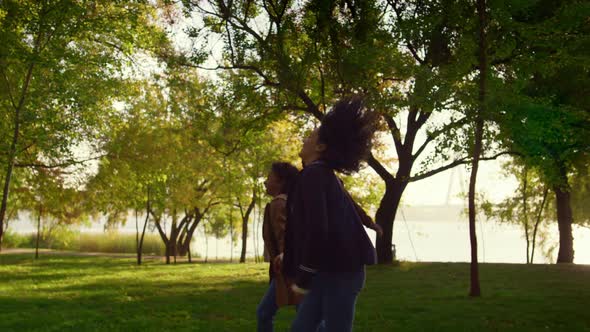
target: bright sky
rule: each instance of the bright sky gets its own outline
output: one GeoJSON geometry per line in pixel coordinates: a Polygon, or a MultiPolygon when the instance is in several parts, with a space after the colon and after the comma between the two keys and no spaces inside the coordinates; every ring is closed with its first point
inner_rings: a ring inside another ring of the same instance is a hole
{"type": "MultiPolygon", "coordinates": [[[[467,192],[470,173],[465,167],[456,167],[456,168],[436,175],[432,177],[413,183],[408,186],[404,195],[404,203],[410,205],[443,205],[447,204],[447,195],[449,204],[463,204],[467,201],[460,195],[467,192]]],[[[514,192],[517,185],[515,179],[508,179],[502,175],[501,165],[503,164],[501,160],[483,161],[480,166],[478,175],[477,184],[478,194],[483,194],[488,199],[492,201],[497,202],[514,192]]]]}

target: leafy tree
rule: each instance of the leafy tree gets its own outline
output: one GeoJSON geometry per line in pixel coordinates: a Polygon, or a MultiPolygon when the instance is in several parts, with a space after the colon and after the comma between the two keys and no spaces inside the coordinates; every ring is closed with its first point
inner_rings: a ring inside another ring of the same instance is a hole
{"type": "Polygon", "coordinates": [[[499,24],[502,28],[504,43],[512,46],[514,57],[500,70],[502,77],[495,85],[496,95],[493,99],[502,110],[497,121],[503,133],[503,143],[520,154],[527,165],[538,172],[555,195],[557,221],[560,235],[560,244],[557,263],[572,263],[574,258],[572,229],[573,217],[571,199],[572,195],[571,178],[577,169],[587,168],[590,146],[587,139],[590,129],[589,105],[587,96],[589,83],[588,78],[590,58],[589,48],[590,32],[586,20],[590,11],[588,4],[574,1],[525,1],[513,7],[504,4],[498,7],[499,24]]]}
{"type": "Polygon", "coordinates": [[[0,2],[0,42],[3,46],[0,52],[0,113],[2,132],[7,134],[0,138],[0,164],[4,169],[2,202],[0,208],[0,240],[3,232],[14,167],[52,168],[79,162],[75,157],[74,148],[78,143],[92,140],[104,127],[104,115],[112,111],[112,101],[123,89],[125,78],[123,73],[131,62],[131,55],[140,49],[151,50],[166,46],[166,37],[154,18],[155,10],[153,6],[142,1],[127,1],[119,2],[103,1],[85,2],[68,0],[20,1],[11,0],[0,2]]]}
{"type": "Polygon", "coordinates": [[[506,198],[496,205],[488,201],[482,203],[482,208],[488,218],[493,218],[505,223],[515,223],[522,227],[526,244],[526,263],[531,265],[534,261],[536,247],[539,236],[544,243],[545,235],[543,229],[554,217],[554,213],[547,209],[552,199],[549,192],[549,188],[542,180],[537,173],[526,165],[520,164],[515,160],[514,162],[505,164],[504,168],[506,176],[513,176],[517,178],[519,182],[518,188],[512,196],[506,198]]]}
{"type": "Polygon", "coordinates": [[[299,144],[294,142],[297,136],[297,128],[284,119],[284,115],[278,114],[270,104],[267,96],[249,88],[248,80],[231,73],[224,76],[222,81],[216,83],[216,91],[208,94],[214,100],[209,111],[200,112],[199,116],[207,115],[207,128],[201,128],[201,134],[206,136],[209,143],[216,153],[216,158],[223,161],[225,176],[219,190],[227,207],[228,224],[233,248],[234,234],[234,212],[241,218],[241,236],[242,244],[240,262],[245,262],[246,256],[249,221],[257,202],[263,198],[263,191],[261,184],[268,172],[273,161],[297,161],[296,149],[299,144]]]}
{"type": "MultiPolygon", "coordinates": [[[[370,106],[381,114],[385,120],[383,129],[393,140],[397,156],[397,170],[393,173],[384,162],[372,157],[367,161],[385,183],[385,190],[375,219],[384,228],[384,236],[378,240],[377,246],[380,263],[390,262],[394,218],[403,193],[409,183],[423,179],[458,165],[470,163],[472,158],[464,152],[459,141],[447,138],[466,134],[461,131],[468,122],[461,112],[461,83],[478,68],[472,53],[472,30],[466,29],[466,20],[472,22],[473,11],[462,2],[446,1],[361,1],[309,1],[297,4],[287,1],[251,1],[245,2],[212,1],[199,3],[185,2],[188,12],[196,11],[204,17],[205,29],[194,28],[191,32],[192,37],[206,39],[204,32],[223,36],[223,57],[214,70],[238,70],[246,77],[256,77],[250,88],[265,91],[278,110],[306,113],[320,119],[334,99],[353,93],[363,94],[370,106]]],[[[189,65],[198,65],[207,55],[198,51],[182,58],[189,65]]],[[[487,160],[496,157],[492,155],[481,157],[487,160]]]]}
{"type": "Polygon", "coordinates": [[[242,177],[240,177],[242,190],[240,195],[235,198],[236,205],[239,209],[242,220],[242,248],[240,262],[245,262],[246,244],[248,233],[248,211],[252,212],[255,206],[257,200],[266,201],[264,188],[261,184],[267,175],[273,162],[280,161],[290,162],[296,165],[294,161],[298,159],[295,148],[300,144],[295,145],[292,140],[296,135],[296,128],[291,124],[283,119],[269,123],[264,130],[257,132],[252,132],[253,136],[249,137],[249,141],[245,144],[238,154],[234,156],[233,160],[243,173],[242,177]]]}
{"type": "Polygon", "coordinates": [[[215,187],[221,180],[220,163],[213,158],[213,152],[205,139],[197,135],[197,124],[191,121],[191,112],[199,112],[202,95],[198,91],[204,86],[193,72],[180,73],[172,71],[153,83],[139,84],[138,93],[128,101],[118,118],[119,122],[106,140],[104,147],[107,156],[101,160],[98,174],[92,182],[92,191],[98,194],[101,212],[125,218],[130,209],[146,209],[146,224],[150,218],[166,246],[167,263],[172,256],[188,254],[193,235],[198,225],[216,203],[215,187]]]}
{"type": "Polygon", "coordinates": [[[16,191],[20,199],[26,204],[28,212],[32,215],[36,215],[37,219],[37,225],[36,246],[35,259],[39,256],[38,250],[41,237],[50,238],[53,231],[58,228],[70,227],[85,222],[89,222],[89,215],[85,212],[82,194],[74,184],[67,184],[65,175],[62,171],[54,169],[38,169],[26,173],[26,176],[16,191]]]}
{"type": "Polygon", "coordinates": [[[478,67],[479,71],[478,76],[478,102],[473,115],[474,138],[473,141],[471,171],[469,186],[468,200],[469,216],[469,229],[471,249],[470,284],[470,290],[469,295],[478,298],[481,294],[479,276],[476,228],[476,208],[475,204],[476,186],[476,182],[479,164],[483,148],[484,122],[484,115],[487,111],[487,99],[488,61],[488,43],[486,33],[488,22],[487,8],[486,0],[477,0],[476,7],[476,11],[478,18],[478,67]]]}

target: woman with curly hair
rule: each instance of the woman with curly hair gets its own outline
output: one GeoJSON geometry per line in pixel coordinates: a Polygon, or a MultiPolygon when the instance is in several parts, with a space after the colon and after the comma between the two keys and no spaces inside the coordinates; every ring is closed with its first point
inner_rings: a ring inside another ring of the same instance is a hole
{"type": "Polygon", "coordinates": [[[306,295],[300,304],[291,331],[316,331],[321,324],[322,331],[351,331],[354,317],[354,310],[357,296],[365,282],[365,265],[376,264],[375,250],[364,228],[354,203],[343,187],[335,172],[350,174],[359,170],[361,162],[366,158],[370,151],[375,128],[375,116],[365,108],[361,98],[348,98],[338,102],[324,118],[319,128],[313,131],[304,141],[300,156],[305,166],[289,196],[287,204],[287,222],[284,257],[282,264],[283,273],[294,280],[293,290],[306,295]]]}

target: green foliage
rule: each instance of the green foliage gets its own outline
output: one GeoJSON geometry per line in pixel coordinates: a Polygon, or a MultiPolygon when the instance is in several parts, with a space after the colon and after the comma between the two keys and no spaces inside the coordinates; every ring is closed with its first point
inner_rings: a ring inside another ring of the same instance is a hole
{"type": "Polygon", "coordinates": [[[384,183],[373,173],[366,168],[357,174],[350,176],[343,177],[343,181],[347,189],[354,199],[369,215],[373,215],[379,206],[382,197],[385,189],[384,183]]]}
{"type": "MultiPolygon", "coordinates": [[[[109,232],[105,233],[83,233],[79,234],[77,245],[72,246],[70,250],[74,250],[82,252],[122,253],[135,254],[137,251],[135,234],[120,233],[114,232],[109,232]]],[[[162,256],[165,252],[165,248],[159,236],[155,234],[146,234],[144,240],[142,248],[142,253],[148,255],[155,255],[162,256]]]]}
{"type": "Polygon", "coordinates": [[[222,80],[216,82],[215,91],[209,86],[206,94],[209,98],[202,109],[192,114],[192,121],[198,134],[212,149],[212,157],[224,171],[219,181],[215,184],[217,196],[221,204],[212,209],[212,217],[206,222],[207,231],[219,238],[231,233],[233,242],[237,239],[249,206],[265,199],[262,183],[269,171],[272,162],[283,161],[298,163],[299,130],[290,117],[276,111],[264,94],[252,89],[250,85],[253,77],[247,76],[243,77],[231,73],[222,76],[222,80]]]}
{"type": "Polygon", "coordinates": [[[20,181],[19,185],[16,189],[16,195],[21,200],[23,205],[35,216],[42,219],[42,223],[49,223],[61,225],[68,225],[85,223],[89,223],[89,217],[84,208],[84,198],[79,190],[66,183],[66,178],[62,172],[58,170],[46,169],[26,170],[26,176],[20,181]]]}
{"type": "MultiPolygon", "coordinates": [[[[235,228],[239,223],[238,215],[230,216],[231,207],[226,205],[221,208],[217,208],[212,218],[208,219],[205,225],[208,233],[213,234],[215,238],[219,239],[224,237],[228,235],[230,231],[230,225],[235,228]]],[[[237,236],[237,233],[232,234],[234,241],[237,236]]]]}
{"type": "MultiPolygon", "coordinates": [[[[108,1],[98,1],[90,5],[76,1],[62,0],[58,1],[3,1],[1,7],[5,15],[0,27],[0,42],[3,46],[0,56],[1,86],[2,102],[0,106],[5,133],[11,132],[15,125],[14,120],[19,119],[20,134],[17,147],[18,154],[17,163],[28,164],[36,162],[41,156],[44,161],[69,160],[73,158],[73,148],[78,142],[92,140],[106,130],[105,117],[112,112],[112,102],[124,92],[126,81],[121,72],[130,64],[131,55],[138,50],[155,50],[166,45],[166,37],[163,32],[154,22],[154,7],[140,2],[117,3],[108,1]],[[30,74],[30,83],[26,85],[26,76],[30,74]],[[17,111],[21,113],[19,118],[12,116],[17,111]],[[20,99],[24,103],[19,107],[20,99]]],[[[5,136],[0,142],[0,151],[7,152],[11,137],[5,136]]]]}
{"type": "Polygon", "coordinates": [[[481,203],[481,208],[488,219],[517,224],[521,226],[524,234],[524,238],[527,244],[526,249],[526,259],[527,263],[533,263],[535,250],[539,248],[543,250],[546,257],[551,257],[551,251],[554,249],[548,245],[549,235],[547,227],[555,218],[555,212],[551,208],[554,204],[554,195],[550,194],[550,188],[543,181],[539,174],[522,164],[522,160],[515,160],[504,165],[505,177],[515,177],[518,181],[519,185],[514,194],[507,197],[500,202],[495,204],[485,200],[481,203]]]}
{"type": "Polygon", "coordinates": [[[270,104],[280,111],[301,112],[320,118],[337,98],[354,93],[364,96],[369,106],[383,116],[385,120],[381,129],[395,140],[396,156],[404,165],[400,174],[395,173],[396,164],[391,157],[378,159],[386,168],[394,171],[380,172],[381,177],[397,176],[412,181],[414,164],[420,168],[418,174],[427,177],[450,160],[460,163],[469,161],[467,157],[462,158],[468,141],[464,109],[474,104],[475,87],[472,78],[476,69],[473,38],[475,23],[471,4],[464,1],[365,1],[352,4],[334,1],[280,2],[265,3],[251,2],[244,4],[210,1],[187,5],[187,12],[204,16],[202,35],[190,36],[194,38],[211,34],[223,37],[223,59],[219,65],[243,77],[250,91],[264,91],[270,104]],[[419,139],[423,130],[427,133],[427,139],[423,146],[419,139]],[[268,22],[261,26],[257,22],[268,22]]]}
{"type": "Polygon", "coordinates": [[[199,93],[195,93],[201,84],[193,72],[182,74],[186,84],[179,84],[176,73],[151,83],[146,81],[138,83],[134,95],[130,96],[125,107],[116,118],[112,119],[114,125],[103,147],[108,156],[101,160],[98,173],[88,184],[88,191],[96,211],[111,216],[111,222],[124,222],[128,211],[133,209],[145,211],[148,200],[148,191],[152,211],[159,215],[166,213],[172,215],[174,211],[191,211],[198,207],[204,210],[213,199],[214,184],[220,181],[221,174],[213,172],[221,165],[212,158],[212,150],[194,129],[195,123],[186,119],[193,113],[199,113],[199,93]],[[170,92],[167,96],[160,85],[165,85],[170,92]],[[173,97],[174,102],[168,102],[173,97]]]}
{"type": "MultiPolygon", "coordinates": [[[[374,155],[383,166],[380,176],[402,186],[467,161],[473,135],[469,126],[477,103],[476,20],[472,1],[181,1],[185,16],[199,16],[187,31],[195,43],[221,38],[220,74],[213,80],[205,80],[194,67],[202,66],[211,45],[194,45],[192,53],[182,54],[172,48],[162,18],[173,20],[175,5],[167,1],[13,1],[0,3],[0,133],[0,167],[16,164],[9,200],[8,219],[25,209],[41,214],[46,227],[87,221],[89,216],[107,215],[110,227],[126,222],[129,211],[150,211],[149,226],[174,224],[184,216],[201,215],[209,231],[217,236],[227,235],[228,227],[237,228],[249,202],[265,200],[261,184],[273,160],[297,163],[301,135],[314,124],[309,115],[319,119],[336,99],[355,92],[364,96],[370,107],[382,115],[381,133],[394,141],[395,157],[388,155],[383,144],[377,144],[374,155]],[[87,183],[67,184],[64,167],[46,167],[73,164],[77,144],[88,144],[92,153],[103,153],[97,172],[87,183]],[[137,55],[156,58],[162,62],[155,74],[147,76],[136,62],[137,55]],[[11,135],[18,124],[21,132],[13,149],[11,135]]],[[[486,154],[501,148],[519,153],[528,167],[548,186],[571,187],[576,221],[588,224],[588,164],[590,127],[589,104],[590,33],[587,22],[590,6],[580,1],[489,0],[488,54],[490,65],[485,142],[486,154]]],[[[344,180],[355,198],[370,211],[377,208],[385,186],[368,172],[344,180]]],[[[506,201],[504,219],[519,220],[517,207],[506,201]]]]}
{"type": "Polygon", "coordinates": [[[34,247],[32,240],[33,234],[25,235],[9,231],[8,231],[3,235],[2,248],[30,248],[34,247]]]}
{"type": "MultiPolygon", "coordinates": [[[[136,241],[135,234],[129,234],[113,232],[99,233],[81,233],[66,227],[60,227],[47,236],[41,237],[39,248],[46,249],[63,250],[81,252],[119,253],[136,254],[136,241]]],[[[35,248],[36,242],[36,233],[26,234],[7,232],[3,242],[3,248],[35,248]]],[[[159,236],[155,234],[146,234],[144,240],[142,252],[147,255],[157,255],[162,256],[165,252],[165,248],[159,236]]]]}
{"type": "Polygon", "coordinates": [[[0,136],[0,166],[3,171],[2,180],[8,182],[3,193],[0,221],[0,235],[5,226],[4,212],[8,205],[13,166],[25,168],[62,168],[77,163],[76,147],[83,143],[95,146],[100,135],[108,130],[106,119],[113,113],[113,102],[126,91],[128,81],[126,77],[135,54],[139,52],[152,53],[170,47],[163,29],[156,23],[154,6],[146,2],[126,1],[121,2],[103,1],[85,2],[66,0],[44,1],[10,1],[0,2],[0,73],[0,131],[6,135],[0,136]]]}
{"type": "Polygon", "coordinates": [[[46,245],[48,248],[60,250],[66,250],[69,248],[75,248],[78,238],[79,232],[65,225],[58,225],[49,231],[43,232],[47,234],[42,238],[46,241],[46,245]]]}
{"type": "MultiPolygon", "coordinates": [[[[53,249],[58,250],[78,250],[79,238],[79,232],[65,225],[58,225],[48,230],[44,230],[39,240],[39,248],[53,249]]],[[[3,243],[3,247],[10,248],[36,248],[37,233],[24,234],[8,232],[3,243]]]]}
{"type": "Polygon", "coordinates": [[[590,31],[586,19],[590,13],[590,6],[582,2],[557,1],[553,2],[523,1],[516,6],[500,1],[492,7],[502,31],[502,41],[512,47],[509,64],[497,68],[501,78],[493,84],[491,103],[498,105],[499,112],[496,119],[503,133],[503,143],[523,157],[528,165],[537,169],[547,184],[569,190],[568,178],[576,164],[587,164],[587,156],[590,152],[589,142],[586,138],[590,133],[590,119],[588,111],[588,103],[590,63],[590,31]]]}

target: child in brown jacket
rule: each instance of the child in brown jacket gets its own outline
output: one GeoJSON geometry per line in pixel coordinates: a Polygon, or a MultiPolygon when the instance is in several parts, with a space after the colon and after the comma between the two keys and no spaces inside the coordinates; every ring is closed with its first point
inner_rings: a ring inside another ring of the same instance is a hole
{"type": "Polygon", "coordinates": [[[282,275],[275,262],[279,260],[284,250],[284,237],[287,220],[286,219],[286,205],[288,192],[298,176],[298,169],[294,166],[288,163],[282,162],[274,162],[265,182],[266,191],[273,199],[265,206],[263,225],[264,255],[265,261],[270,262],[269,272],[270,282],[269,286],[257,309],[258,331],[273,331],[273,321],[279,307],[291,304],[296,304],[298,300],[282,275]]]}

